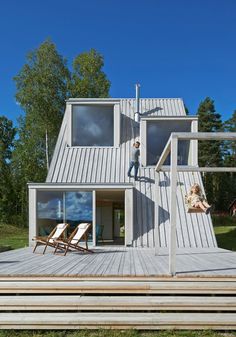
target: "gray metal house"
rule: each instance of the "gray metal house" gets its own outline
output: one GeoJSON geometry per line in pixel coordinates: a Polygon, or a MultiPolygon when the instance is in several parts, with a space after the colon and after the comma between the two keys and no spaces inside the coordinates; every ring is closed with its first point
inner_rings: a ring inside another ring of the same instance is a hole
{"type": "MultiPolygon", "coordinates": [[[[166,99],[140,99],[139,104],[140,109],[139,120],[135,117],[137,103],[135,99],[71,99],[67,101],[64,117],[47,178],[45,183],[29,183],[29,226],[30,230],[29,239],[31,245],[33,236],[46,234],[59,222],[68,222],[72,227],[81,222],[92,222],[92,230],[90,238],[93,245],[115,244],[141,247],[168,246],[169,215],[169,172],[155,172],[155,166],[172,131],[173,132],[197,132],[197,116],[186,116],[184,105],[182,99],[164,98],[166,99]],[[129,165],[131,148],[135,140],[139,140],[141,144],[140,168],[138,181],[128,177],[127,172],[129,165]]],[[[177,233],[177,246],[182,247],[217,247],[212,225],[211,217],[204,214],[188,214],[185,209],[184,196],[195,181],[202,185],[200,173],[186,172],[178,172],[177,203],[178,210],[177,233]]],[[[179,143],[178,165],[197,166],[197,140],[179,143]]],[[[165,164],[169,164],[168,158],[165,164]]]]}

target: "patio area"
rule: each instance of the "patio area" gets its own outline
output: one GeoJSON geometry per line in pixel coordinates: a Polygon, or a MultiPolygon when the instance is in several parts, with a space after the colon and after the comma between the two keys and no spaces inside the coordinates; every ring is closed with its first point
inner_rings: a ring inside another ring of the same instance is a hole
{"type": "MultiPolygon", "coordinates": [[[[120,246],[95,247],[93,254],[80,252],[70,252],[65,256],[58,254],[54,256],[52,248],[48,248],[44,256],[42,253],[43,248],[41,245],[33,255],[32,248],[25,248],[4,252],[0,254],[0,277],[19,276],[38,276],[79,277],[149,277],[168,277],[168,250],[164,248],[160,249],[156,256],[154,249],[146,248],[135,248],[120,246]]],[[[205,277],[236,277],[236,252],[226,250],[218,248],[186,248],[177,250],[176,267],[176,277],[205,277]]]]}

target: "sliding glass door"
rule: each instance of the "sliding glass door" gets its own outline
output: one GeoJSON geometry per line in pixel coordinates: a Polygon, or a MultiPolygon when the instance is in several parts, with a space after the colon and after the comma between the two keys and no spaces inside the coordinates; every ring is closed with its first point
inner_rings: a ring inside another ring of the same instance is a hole
{"type": "MultiPolygon", "coordinates": [[[[37,222],[38,234],[43,236],[48,235],[55,226],[59,223],[65,222],[70,225],[68,235],[79,223],[86,222],[92,223],[93,214],[92,195],[92,191],[37,191],[37,222]]],[[[92,241],[92,230],[88,238],[92,241]]]]}

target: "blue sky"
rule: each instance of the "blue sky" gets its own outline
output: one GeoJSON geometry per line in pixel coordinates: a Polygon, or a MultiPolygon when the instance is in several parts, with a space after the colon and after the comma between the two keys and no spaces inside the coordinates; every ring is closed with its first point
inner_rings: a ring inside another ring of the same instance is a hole
{"type": "Polygon", "coordinates": [[[214,99],[217,111],[222,114],[224,120],[229,118],[236,107],[236,0],[90,0],[7,0],[1,1],[0,20],[0,36],[1,42],[0,65],[0,115],[4,114],[15,122],[21,112],[14,99],[15,87],[12,79],[19,71],[25,62],[27,53],[36,48],[49,36],[55,44],[60,54],[66,57],[70,66],[74,57],[80,53],[93,48],[97,49],[105,57],[105,71],[112,84],[110,93],[112,97],[133,97],[135,94],[134,83],[141,82],[141,97],[182,97],[189,109],[191,114],[195,114],[200,101],[209,96],[214,99]]]}

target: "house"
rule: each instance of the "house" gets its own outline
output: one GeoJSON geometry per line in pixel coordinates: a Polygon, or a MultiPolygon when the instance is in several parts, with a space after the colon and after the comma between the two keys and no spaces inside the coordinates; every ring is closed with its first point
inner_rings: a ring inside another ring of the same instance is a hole
{"type": "Polygon", "coordinates": [[[179,99],[111,99],[69,99],[66,103],[66,109],[53,156],[45,183],[29,183],[29,239],[31,245],[33,235],[46,235],[58,222],[67,222],[72,227],[81,222],[91,222],[90,246],[109,245],[109,247],[93,247],[94,254],[72,253],[63,258],[61,254],[32,254],[32,249],[28,248],[2,253],[0,277],[1,306],[0,323],[3,329],[99,329],[103,328],[136,329],[236,329],[236,284],[235,253],[217,247],[210,215],[186,212],[184,197],[194,182],[199,183],[203,189],[200,173],[203,169],[221,173],[222,168],[198,167],[197,155],[198,149],[197,140],[236,139],[236,133],[198,133],[197,116],[186,116],[183,101],[179,99]],[[132,145],[137,139],[141,144],[141,165],[137,182],[127,175],[132,145]]]}
{"type": "MultiPolygon", "coordinates": [[[[168,247],[169,219],[169,172],[155,172],[155,166],[163,150],[171,132],[197,132],[198,128],[197,116],[186,116],[183,99],[175,98],[137,99],[115,99],[111,98],[97,99],[69,99],[66,103],[66,109],[47,177],[45,183],[29,183],[29,241],[32,246],[32,236],[47,234],[54,225],[59,222],[68,222],[73,228],[78,222],[92,222],[92,232],[90,238],[92,245],[113,244],[138,247],[168,247]],[[127,176],[130,158],[130,151],[135,140],[139,140],[141,144],[139,179],[135,181],[127,176]]],[[[217,247],[210,216],[203,214],[186,214],[184,196],[195,181],[202,186],[200,172],[178,172],[177,201],[178,218],[177,223],[177,247],[217,247]]],[[[197,140],[179,142],[178,164],[184,166],[197,166],[197,140]]],[[[169,165],[168,157],[164,165],[169,165]]]]}

